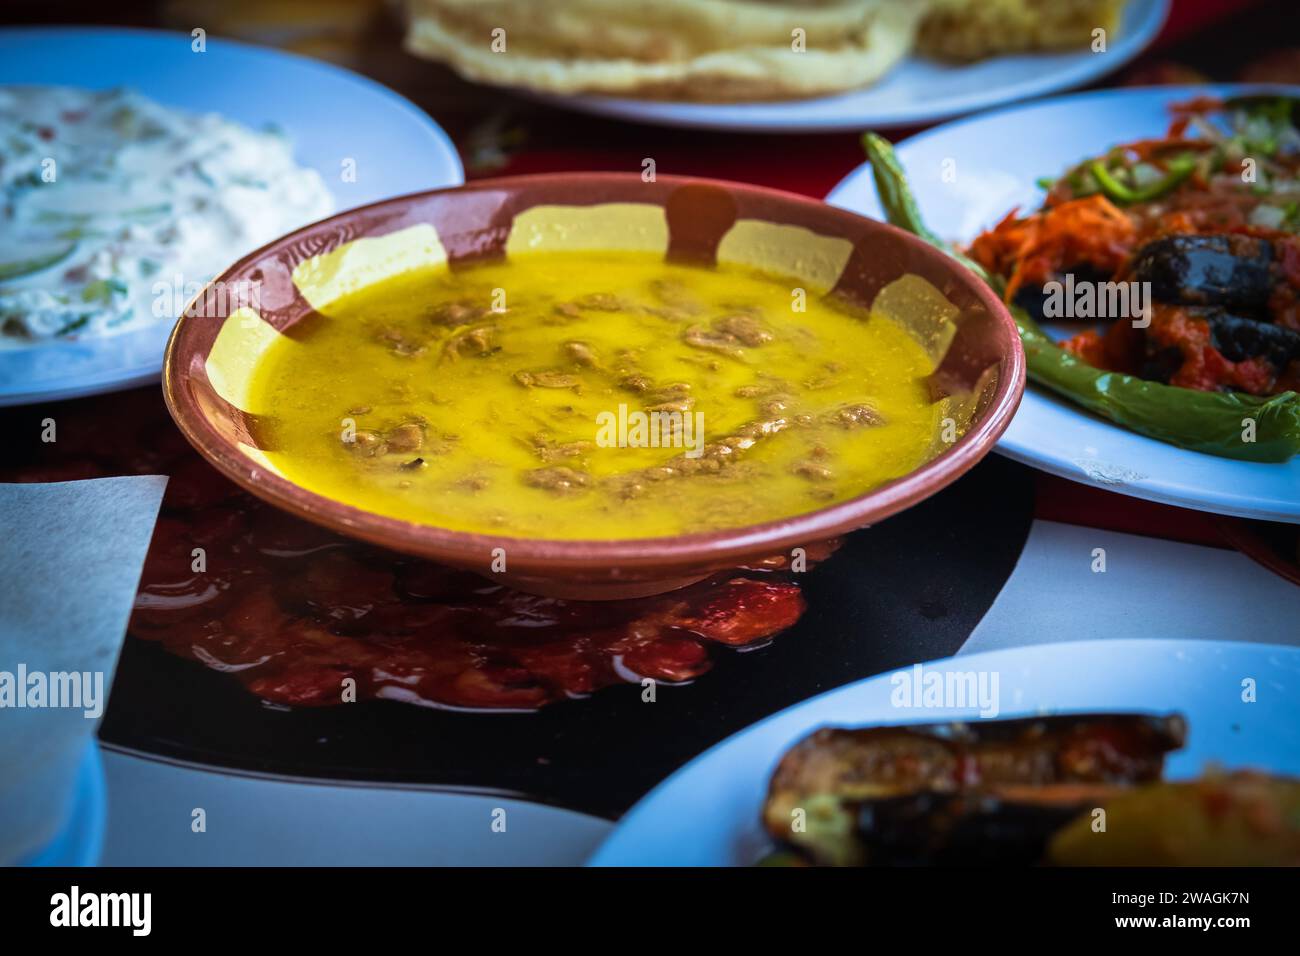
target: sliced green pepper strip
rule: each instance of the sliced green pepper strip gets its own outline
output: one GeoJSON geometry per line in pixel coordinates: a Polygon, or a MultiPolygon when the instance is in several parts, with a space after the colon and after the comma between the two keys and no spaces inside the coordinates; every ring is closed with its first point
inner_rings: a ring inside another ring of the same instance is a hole
{"type": "Polygon", "coordinates": [[[1160,180],[1138,189],[1130,187],[1115,178],[1101,159],[1093,160],[1087,167],[1107,197],[1122,204],[1129,204],[1154,200],[1170,192],[1190,176],[1195,168],[1195,159],[1183,156],[1171,161],[1169,174],[1160,180]]]}
{"type": "MultiPolygon", "coordinates": [[[[1090,411],[1135,432],[1183,448],[1233,459],[1260,462],[1283,462],[1300,452],[1300,395],[1290,391],[1266,398],[1236,393],[1212,392],[1187,389],[1095,368],[1060,348],[1021,308],[1011,308],[1026,353],[1029,378],[1090,411]]],[[[1000,294],[1004,282],[937,238],[924,226],[912,193],[890,144],[880,137],[868,133],[863,138],[888,222],[919,236],[967,265],[1000,294]]]]}
{"type": "Polygon", "coordinates": [[[69,257],[76,248],[76,243],[74,242],[67,246],[49,254],[31,257],[26,259],[6,262],[0,262],[0,282],[16,279],[31,275],[53,266],[69,257]]]}

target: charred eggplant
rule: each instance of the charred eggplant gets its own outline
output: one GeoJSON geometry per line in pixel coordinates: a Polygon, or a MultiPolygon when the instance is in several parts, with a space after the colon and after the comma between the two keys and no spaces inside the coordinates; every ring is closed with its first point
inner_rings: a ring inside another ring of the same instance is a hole
{"type": "MultiPolygon", "coordinates": [[[[1014,298],[1014,304],[1021,307],[1037,322],[1050,321],[1060,317],[1047,315],[1046,305],[1050,297],[1045,285],[1025,284],[1019,289],[1014,298]]],[[[1067,280],[1067,276],[1072,276],[1073,285],[1080,286],[1087,284],[1098,286],[1112,280],[1111,276],[1086,264],[1082,264],[1053,275],[1052,280],[1064,284],[1067,280]]],[[[1097,318],[1117,318],[1113,315],[1098,315],[1097,318]]]]}
{"type": "Polygon", "coordinates": [[[773,776],[763,814],[767,831],[779,842],[818,864],[925,863],[1025,862],[1040,859],[1048,839],[1073,816],[1133,784],[1159,780],[1165,753],[1183,745],[1185,725],[1179,716],[1094,715],[864,729],[822,729],[795,746],[784,757],[773,776]]]}
{"type": "Polygon", "coordinates": [[[1232,314],[1223,309],[1209,308],[1195,311],[1201,313],[1209,325],[1214,347],[1228,360],[1238,362],[1253,358],[1262,358],[1275,369],[1283,369],[1291,359],[1300,358],[1300,333],[1286,327],[1232,314]]]}
{"type": "Polygon", "coordinates": [[[1300,356],[1300,333],[1286,327],[1239,315],[1217,306],[1161,305],[1153,307],[1150,326],[1145,330],[1142,375],[1151,380],[1201,389],[1223,389],[1255,394],[1270,394],[1279,379],[1300,356]]]}
{"type": "Polygon", "coordinates": [[[1235,233],[1209,235],[1171,235],[1149,242],[1136,253],[1132,265],[1134,279],[1151,283],[1151,293],[1154,301],[1172,304],[1229,306],[1240,310],[1262,310],[1267,304],[1273,289],[1272,271],[1273,251],[1269,241],[1235,233]]]}

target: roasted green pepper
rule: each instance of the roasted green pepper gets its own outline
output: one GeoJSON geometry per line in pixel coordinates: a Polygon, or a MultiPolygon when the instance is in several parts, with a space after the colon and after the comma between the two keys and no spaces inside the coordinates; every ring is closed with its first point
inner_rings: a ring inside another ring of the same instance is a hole
{"type": "MultiPolygon", "coordinates": [[[[1211,392],[1187,389],[1095,368],[1057,346],[1022,309],[1012,308],[1026,354],[1029,378],[1098,415],[1141,434],[1183,448],[1234,459],[1261,462],[1285,462],[1300,451],[1300,395],[1290,391],[1266,398],[1237,393],[1211,392]]],[[[925,227],[905,175],[889,142],[874,133],[866,133],[862,138],[888,222],[913,233],[960,260],[1001,294],[1004,282],[946,244],[925,227]]]]}

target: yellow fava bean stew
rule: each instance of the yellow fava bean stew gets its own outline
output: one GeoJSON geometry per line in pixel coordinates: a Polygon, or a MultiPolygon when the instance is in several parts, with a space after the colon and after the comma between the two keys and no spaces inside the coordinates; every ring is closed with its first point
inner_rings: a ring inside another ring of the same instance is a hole
{"type": "Polygon", "coordinates": [[[662,255],[633,252],[537,252],[490,264],[411,271],[353,293],[272,343],[253,371],[252,392],[263,414],[258,440],[277,470],[311,491],[382,515],[458,530],[525,538],[576,539],[650,538],[752,525],[803,514],[861,494],[912,471],[946,446],[939,440],[953,400],[933,400],[927,379],[942,353],[943,333],[923,335],[885,306],[893,286],[908,286],[895,300],[920,302],[949,326],[946,300],[925,281],[911,275],[884,289],[869,313],[799,289],[800,283],[729,264],[709,268],[665,262],[662,255]]]}

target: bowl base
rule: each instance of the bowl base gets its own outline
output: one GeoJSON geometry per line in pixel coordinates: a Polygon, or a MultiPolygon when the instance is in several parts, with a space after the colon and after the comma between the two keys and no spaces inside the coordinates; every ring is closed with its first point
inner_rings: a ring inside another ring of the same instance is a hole
{"type": "Polygon", "coordinates": [[[608,601],[647,597],[679,589],[696,583],[708,577],[708,573],[677,577],[640,580],[580,581],[505,573],[493,576],[489,579],[523,592],[548,597],[586,601],[608,601]]]}

